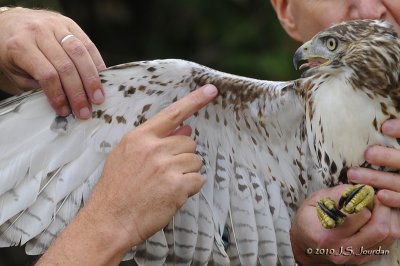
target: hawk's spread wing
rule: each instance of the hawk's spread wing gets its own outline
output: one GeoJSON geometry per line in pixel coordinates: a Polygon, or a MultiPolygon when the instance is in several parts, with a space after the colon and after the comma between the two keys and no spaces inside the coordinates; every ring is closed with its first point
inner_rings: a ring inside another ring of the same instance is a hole
{"type": "MultiPolygon", "coordinates": [[[[168,226],[131,252],[139,264],[160,265],[164,262],[207,264],[208,260],[216,264],[269,265],[294,265],[289,235],[290,219],[307,193],[323,186],[333,186],[346,179],[347,167],[364,165],[363,153],[369,145],[383,145],[400,148],[396,140],[383,135],[380,129],[385,120],[399,116],[400,41],[392,27],[385,22],[366,20],[335,25],[317,35],[299,49],[295,56],[295,61],[309,60],[304,66],[311,67],[308,78],[290,82],[260,81],[218,72],[191,62],[179,60],[161,60],[132,63],[114,67],[100,73],[107,98],[104,104],[94,107],[93,120],[79,121],[70,116],[65,118],[56,117],[41,92],[34,92],[0,103],[0,246],[7,246],[27,243],[27,253],[35,254],[43,252],[57,234],[73,217],[88,198],[101,173],[107,155],[125,133],[186,94],[204,84],[211,83],[218,87],[220,94],[216,99],[188,120],[198,145],[198,152],[203,158],[204,164],[201,170],[206,180],[201,192],[189,199],[168,226]]],[[[380,257],[398,265],[398,241],[391,246],[390,256],[380,257]]]]}
{"type": "Polygon", "coordinates": [[[0,245],[7,246],[27,243],[27,252],[31,254],[41,253],[73,217],[88,198],[101,173],[107,155],[125,133],[146,120],[173,102],[207,82],[217,86],[220,94],[215,100],[185,122],[193,127],[193,134],[204,162],[201,172],[207,179],[200,193],[190,198],[166,228],[138,247],[132,249],[138,263],[160,265],[166,260],[187,263],[191,261],[206,264],[210,259],[217,264],[240,263],[244,265],[254,265],[258,262],[264,265],[276,265],[278,260],[285,265],[294,264],[289,237],[290,217],[304,197],[307,189],[304,125],[304,106],[296,91],[296,82],[273,82],[250,79],[219,72],[190,62],[179,60],[158,60],[126,64],[113,67],[100,73],[106,96],[104,104],[94,107],[92,120],[80,121],[71,116],[64,118],[55,116],[41,91],[34,92],[0,103],[0,245]]]}

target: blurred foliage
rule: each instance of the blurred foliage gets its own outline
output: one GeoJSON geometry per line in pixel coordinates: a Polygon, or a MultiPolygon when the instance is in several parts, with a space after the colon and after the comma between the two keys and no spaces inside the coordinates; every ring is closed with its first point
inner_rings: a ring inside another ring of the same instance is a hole
{"type": "Polygon", "coordinates": [[[163,0],[141,1],[107,0],[97,1],[91,0],[81,1],[61,0],[60,2],[64,13],[74,19],[89,35],[97,45],[108,65],[143,59],[168,58],[179,58],[191,60],[221,70],[237,74],[266,79],[288,79],[299,75],[293,72],[291,61],[293,52],[297,46],[283,31],[268,0],[163,0]]]}
{"type": "Polygon", "coordinates": [[[140,1],[118,0],[87,0],[83,1],[71,0],[52,1],[48,0],[24,0],[6,1],[0,0],[1,5],[17,5],[27,7],[43,7],[57,10],[76,21],[95,43],[109,66],[130,61],[161,58],[180,58],[194,61],[224,71],[256,78],[282,80],[296,77],[300,74],[294,72],[291,59],[294,51],[298,45],[291,40],[282,29],[268,0],[158,0],[140,1]]]}
{"type": "Polygon", "coordinates": [[[50,0],[13,0],[15,1],[0,0],[0,6],[19,6],[33,8],[41,8],[55,10],[59,10],[60,6],[58,1],[50,0]]]}

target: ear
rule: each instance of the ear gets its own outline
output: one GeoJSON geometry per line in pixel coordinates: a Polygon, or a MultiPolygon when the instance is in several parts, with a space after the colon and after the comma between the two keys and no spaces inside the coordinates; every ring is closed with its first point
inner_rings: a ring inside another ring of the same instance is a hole
{"type": "Polygon", "coordinates": [[[274,8],[278,18],[282,26],[289,36],[298,41],[301,42],[301,37],[299,33],[298,28],[293,15],[292,12],[291,4],[290,0],[271,0],[271,2],[274,8]]]}

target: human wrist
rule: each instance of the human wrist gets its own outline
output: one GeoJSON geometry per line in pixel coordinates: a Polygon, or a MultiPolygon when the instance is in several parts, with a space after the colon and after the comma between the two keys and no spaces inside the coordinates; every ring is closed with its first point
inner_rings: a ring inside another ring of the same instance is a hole
{"type": "Polygon", "coordinates": [[[121,225],[115,221],[112,216],[108,213],[103,212],[100,208],[90,204],[90,203],[82,209],[80,213],[80,219],[82,220],[82,224],[86,224],[90,228],[88,233],[91,238],[98,244],[98,249],[106,248],[113,254],[118,254],[122,258],[129,249],[133,246],[130,242],[130,237],[121,225]]]}
{"type": "Polygon", "coordinates": [[[86,205],[78,214],[72,222],[67,226],[37,263],[36,266],[49,265],[103,265],[118,265],[124,256],[131,248],[126,241],[126,236],[119,234],[120,230],[115,224],[110,224],[106,216],[102,215],[96,210],[94,211],[91,207],[86,205]],[[79,245],[74,244],[79,242],[79,245]]]}

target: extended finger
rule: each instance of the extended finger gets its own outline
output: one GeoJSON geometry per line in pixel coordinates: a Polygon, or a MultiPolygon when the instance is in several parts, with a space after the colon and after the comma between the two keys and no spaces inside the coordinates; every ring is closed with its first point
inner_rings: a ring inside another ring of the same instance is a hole
{"type": "Polygon", "coordinates": [[[376,145],[371,147],[370,147],[365,151],[364,156],[366,160],[370,163],[375,165],[391,167],[396,168],[400,168],[400,150],[395,149],[393,148],[389,148],[381,146],[376,145]]]}
{"type": "Polygon", "coordinates": [[[385,172],[364,168],[359,167],[355,168],[351,168],[347,174],[350,181],[354,183],[361,183],[366,184],[379,189],[386,189],[400,192],[400,175],[395,173],[385,172]]]}
{"type": "Polygon", "coordinates": [[[152,118],[147,121],[146,125],[146,129],[153,132],[157,135],[163,137],[167,136],[174,132],[179,125],[190,116],[200,109],[212,100],[217,94],[217,89],[212,85],[206,85],[192,92],[183,98],[172,104],[156,115],[152,118]]]}
{"type": "Polygon", "coordinates": [[[80,39],[76,36],[72,35],[68,32],[65,32],[63,36],[71,36],[63,41],[61,44],[62,47],[68,55],[77,70],[80,80],[83,85],[85,92],[89,99],[91,103],[98,104],[102,103],[104,100],[104,94],[102,90],[99,75],[95,63],[94,63],[90,54],[86,47],[80,39]]]}

